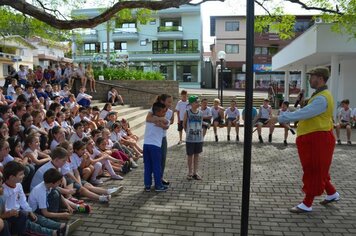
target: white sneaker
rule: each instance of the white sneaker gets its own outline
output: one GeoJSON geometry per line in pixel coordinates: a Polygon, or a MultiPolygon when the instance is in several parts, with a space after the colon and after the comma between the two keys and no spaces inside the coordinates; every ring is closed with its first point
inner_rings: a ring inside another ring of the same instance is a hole
{"type": "Polygon", "coordinates": [[[107,192],[108,194],[113,196],[118,194],[122,192],[124,188],[123,186],[118,186],[120,187],[114,187],[107,190],[107,192]]]}
{"type": "Polygon", "coordinates": [[[99,196],[99,202],[109,202],[111,198],[111,195],[103,195],[99,196]]]}
{"type": "Polygon", "coordinates": [[[137,168],[138,166],[138,165],[135,161],[131,160],[131,167],[133,168],[137,168]]]}
{"type": "Polygon", "coordinates": [[[121,176],[119,175],[118,175],[111,176],[111,179],[116,180],[121,180],[125,179],[121,176]]]}
{"type": "Polygon", "coordinates": [[[94,179],[89,182],[95,186],[97,186],[103,184],[103,181],[99,179],[94,179]]]}

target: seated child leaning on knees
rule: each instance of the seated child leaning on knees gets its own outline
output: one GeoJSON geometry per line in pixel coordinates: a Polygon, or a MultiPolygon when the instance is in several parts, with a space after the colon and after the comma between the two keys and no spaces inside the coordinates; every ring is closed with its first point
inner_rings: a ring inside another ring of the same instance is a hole
{"type": "Polygon", "coordinates": [[[37,132],[26,137],[25,142],[23,155],[29,159],[34,165],[38,167],[50,161],[51,161],[51,157],[47,154],[41,151],[40,149],[40,145],[39,134],[38,136],[37,132]]]}
{"type": "MultiPolygon", "coordinates": [[[[98,150],[95,146],[95,142],[90,138],[86,138],[82,140],[86,143],[86,148],[89,155],[90,155],[90,159],[92,164],[95,165],[96,162],[100,162],[103,166],[102,170],[106,169],[109,173],[112,179],[117,180],[121,180],[124,178],[123,177],[115,173],[115,171],[114,166],[119,168],[117,169],[121,169],[121,164],[120,160],[114,158],[109,155],[98,150]],[[112,162],[113,164],[110,163],[112,162]]],[[[98,179],[97,180],[97,176],[93,174],[91,177],[92,181],[97,181],[103,182],[98,179]]]]}
{"type": "Polygon", "coordinates": [[[130,126],[128,122],[124,119],[122,119],[121,122],[122,127],[121,132],[123,134],[136,141],[136,143],[139,139],[139,137],[137,135],[133,134],[130,128],[130,126]]]}
{"type": "MultiPolygon", "coordinates": [[[[79,202],[74,203],[74,202],[70,201],[70,196],[76,192],[75,189],[69,187],[66,182],[64,178],[61,186],[54,189],[50,192],[51,196],[49,197],[54,198],[52,202],[57,202],[63,199],[64,205],[55,204],[49,207],[51,212],[61,212],[63,207],[70,212],[70,211],[74,211],[86,213],[90,213],[90,206],[85,204],[79,204],[79,202]],[[62,197],[63,196],[68,196],[69,199],[62,197]]],[[[61,147],[56,147],[51,153],[52,161],[48,162],[39,168],[36,172],[32,180],[31,185],[31,190],[35,188],[39,184],[43,181],[44,173],[48,170],[53,168],[59,170],[63,167],[67,160],[70,156],[67,150],[61,147]]]]}
{"type": "MultiPolygon", "coordinates": [[[[67,183],[70,184],[72,183],[74,187],[80,195],[87,197],[92,200],[97,200],[101,202],[109,202],[111,198],[111,194],[115,194],[118,190],[118,188],[107,189],[96,187],[82,179],[80,172],[84,174],[90,173],[88,177],[92,174],[95,168],[85,167],[86,163],[84,162],[88,162],[89,156],[86,150],[86,144],[82,141],[76,141],[73,145],[73,153],[70,158],[70,163],[68,162],[63,166],[62,170],[62,174],[66,176],[67,183]]],[[[102,166],[100,161],[98,165],[102,166]]]]}
{"type": "Polygon", "coordinates": [[[122,140],[120,129],[121,131],[121,123],[117,122],[113,124],[111,135],[108,130],[104,129],[103,133],[103,137],[107,139],[110,144],[110,141],[113,145],[108,146],[108,148],[112,147],[116,148],[120,151],[126,153],[129,157],[133,168],[139,167],[138,166],[136,162],[142,155],[138,152],[136,151],[132,148],[121,143],[121,138],[122,140]]]}
{"type": "Polygon", "coordinates": [[[118,160],[119,160],[119,163],[113,162],[111,160],[111,165],[112,165],[115,171],[119,171],[124,174],[130,171],[131,164],[128,156],[123,152],[116,149],[108,149],[107,147],[107,143],[104,137],[99,137],[98,139],[97,137],[96,146],[97,150],[118,160]]]}
{"type": "Polygon", "coordinates": [[[30,191],[30,187],[31,181],[35,172],[35,166],[28,161],[30,161],[28,157],[24,157],[22,147],[21,140],[15,137],[12,137],[8,139],[8,140],[10,147],[10,154],[14,159],[17,162],[23,165],[25,169],[24,174],[24,178],[22,182],[23,189],[25,193],[29,193],[30,191]]]}
{"type": "MultiPolygon", "coordinates": [[[[67,208],[68,212],[51,212],[51,206],[53,205],[66,204],[63,197],[58,200],[60,201],[52,201],[57,198],[52,198],[53,191],[62,184],[63,176],[57,169],[52,168],[48,170],[44,173],[44,181],[35,187],[31,192],[29,196],[29,204],[33,211],[37,213],[37,217],[39,215],[43,216],[47,218],[60,219],[69,219],[73,213],[73,209],[70,207],[67,208]]],[[[60,229],[61,233],[55,235],[68,235],[68,232],[72,232],[76,228],[80,226],[83,223],[81,219],[77,219],[69,225],[62,223],[60,229]]]]}
{"type": "Polygon", "coordinates": [[[65,223],[61,223],[48,219],[43,216],[39,214],[35,214],[30,206],[27,201],[20,182],[21,182],[24,176],[24,166],[18,162],[12,161],[5,165],[4,174],[5,184],[3,184],[3,195],[5,202],[5,212],[2,214],[12,226],[18,230],[20,235],[25,234],[25,232],[28,232],[45,235],[57,235],[66,231],[66,227],[65,223]],[[18,223],[22,223],[21,225],[18,223]]]}
{"type": "Polygon", "coordinates": [[[126,132],[122,129],[122,124],[121,127],[119,125],[120,130],[119,133],[121,138],[119,142],[122,144],[123,144],[130,147],[131,148],[135,151],[136,155],[142,157],[143,150],[138,145],[136,140],[128,136],[126,132]]]}

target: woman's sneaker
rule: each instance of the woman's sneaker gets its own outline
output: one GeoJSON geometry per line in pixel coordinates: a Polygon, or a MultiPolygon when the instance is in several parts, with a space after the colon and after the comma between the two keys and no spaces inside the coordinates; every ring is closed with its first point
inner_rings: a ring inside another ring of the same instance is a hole
{"type": "Polygon", "coordinates": [[[155,188],[155,192],[166,192],[168,189],[168,187],[163,185],[161,187],[155,188]]]}
{"type": "Polygon", "coordinates": [[[116,180],[123,180],[124,178],[122,176],[118,175],[115,175],[111,176],[111,179],[116,180]]]}
{"type": "Polygon", "coordinates": [[[91,184],[95,186],[98,186],[103,184],[103,181],[99,179],[94,179],[90,181],[91,184]]]}
{"type": "Polygon", "coordinates": [[[146,191],[144,192],[150,192],[151,190],[151,186],[145,186],[144,190],[146,191]]]}

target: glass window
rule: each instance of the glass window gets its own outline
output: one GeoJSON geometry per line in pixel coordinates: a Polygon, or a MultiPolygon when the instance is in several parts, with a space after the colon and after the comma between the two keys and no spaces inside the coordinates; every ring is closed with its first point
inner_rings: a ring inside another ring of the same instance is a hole
{"type": "Polygon", "coordinates": [[[261,47],[255,47],[255,55],[260,55],[261,53],[261,47]]]}
{"type": "Polygon", "coordinates": [[[100,50],[100,43],[84,43],[84,52],[87,53],[92,53],[99,52],[100,50]]]}
{"type": "Polygon", "coordinates": [[[225,47],[225,52],[229,54],[238,54],[239,52],[239,45],[237,44],[226,44],[225,47]]]}
{"type": "Polygon", "coordinates": [[[122,26],[122,28],[136,28],[136,24],[134,23],[123,23],[122,26]]]}
{"type": "Polygon", "coordinates": [[[145,40],[140,40],[140,46],[146,46],[147,45],[147,41],[145,40]]]}
{"type": "Polygon", "coordinates": [[[177,53],[184,53],[191,52],[189,53],[199,52],[198,45],[198,40],[177,40],[176,43],[176,49],[177,53]]]}
{"type": "Polygon", "coordinates": [[[156,20],[151,20],[150,23],[150,25],[156,25],[156,20]]]}
{"type": "MultiPolygon", "coordinates": [[[[102,45],[103,48],[102,49],[103,52],[107,52],[107,42],[103,42],[102,45]]],[[[110,51],[114,51],[114,42],[111,42],[109,43],[110,51]]]]}
{"type": "Polygon", "coordinates": [[[177,62],[177,81],[184,82],[197,82],[198,80],[198,63],[195,61],[188,61],[184,62],[177,62]]]}
{"type": "Polygon", "coordinates": [[[125,41],[121,42],[115,42],[114,46],[114,50],[117,52],[126,52],[127,50],[127,42],[123,42],[125,41]]]}
{"type": "Polygon", "coordinates": [[[226,22],[225,23],[225,31],[239,31],[239,21],[228,21],[226,22]]]}
{"type": "Polygon", "coordinates": [[[154,54],[161,54],[170,53],[174,53],[174,41],[172,40],[164,40],[160,41],[153,41],[152,44],[152,50],[154,54]]]}

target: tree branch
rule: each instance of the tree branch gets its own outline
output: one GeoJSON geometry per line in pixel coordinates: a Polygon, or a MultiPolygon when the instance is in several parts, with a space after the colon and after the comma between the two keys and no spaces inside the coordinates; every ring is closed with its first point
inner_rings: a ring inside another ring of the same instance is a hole
{"type": "Polygon", "coordinates": [[[297,0],[284,0],[286,1],[300,5],[301,7],[307,10],[318,10],[323,12],[335,14],[342,15],[344,14],[340,11],[339,10],[337,6],[336,9],[337,10],[325,8],[323,7],[319,7],[309,6],[301,1],[297,0]]]}
{"type": "MultiPolygon", "coordinates": [[[[111,7],[104,12],[95,17],[89,19],[67,20],[62,20],[57,18],[53,15],[29,3],[24,0],[0,0],[0,6],[5,5],[17,10],[25,14],[33,17],[37,19],[46,23],[54,28],[68,30],[76,28],[92,28],[102,23],[107,21],[113,17],[117,12],[123,9],[145,8],[153,10],[160,10],[169,8],[174,7],[178,8],[180,5],[188,4],[192,5],[191,0],[173,0],[151,1],[142,0],[134,1],[122,1],[116,3],[111,7]]],[[[201,0],[198,4],[210,1],[225,1],[223,0],[201,0]]]]}
{"type": "Polygon", "coordinates": [[[258,2],[260,1],[255,0],[255,3],[265,10],[268,15],[271,16],[271,14],[269,10],[263,5],[265,1],[265,0],[262,2],[258,2]]]}

